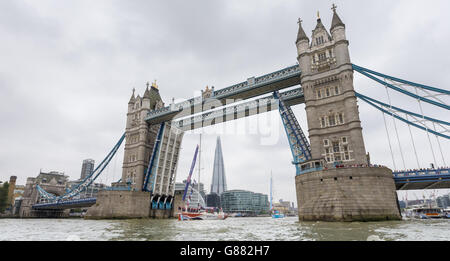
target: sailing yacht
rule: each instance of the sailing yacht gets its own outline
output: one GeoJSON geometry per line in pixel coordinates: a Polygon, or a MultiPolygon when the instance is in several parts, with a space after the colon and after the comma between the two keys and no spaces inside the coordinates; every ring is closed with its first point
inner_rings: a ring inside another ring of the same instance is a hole
{"type": "MultiPolygon", "coordinates": [[[[192,211],[183,211],[178,214],[178,221],[193,220],[223,220],[229,216],[223,212],[221,208],[217,214],[214,210],[214,208],[204,208],[200,207],[200,203],[199,201],[201,197],[200,191],[199,187],[198,187],[197,191],[198,195],[197,200],[197,208],[192,211]]],[[[189,191],[189,186],[191,182],[191,177],[195,166],[197,155],[199,155],[198,174],[198,186],[200,185],[201,158],[201,133],[200,135],[200,142],[196,149],[188,178],[187,180],[183,197],[183,202],[186,202],[186,196],[188,189],[189,191]]],[[[185,207],[186,210],[189,210],[189,207],[185,207]]]]}

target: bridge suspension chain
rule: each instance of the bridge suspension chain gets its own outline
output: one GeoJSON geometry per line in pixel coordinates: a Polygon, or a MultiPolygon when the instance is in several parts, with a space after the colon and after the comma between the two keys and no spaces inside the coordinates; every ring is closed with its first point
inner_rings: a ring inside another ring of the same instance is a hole
{"type": "MultiPolygon", "coordinates": [[[[406,169],[406,166],[402,149],[401,144],[398,133],[398,131],[395,119],[393,116],[392,118],[394,125],[395,130],[398,143],[398,144],[400,151],[401,156],[403,165],[403,168],[406,169]]],[[[392,106],[390,97],[387,86],[385,86],[386,91],[389,103],[390,109],[392,109],[392,106]]]]}
{"type": "MultiPolygon", "coordinates": [[[[417,168],[420,169],[420,166],[417,153],[415,144],[412,134],[411,127],[408,123],[407,125],[409,130],[410,136],[414,151],[417,165],[417,168]]],[[[408,115],[406,114],[405,116],[408,121],[408,115]]]]}
{"type": "Polygon", "coordinates": [[[436,99],[436,95],[450,95],[450,91],[428,86],[408,81],[397,78],[387,75],[379,73],[369,69],[352,64],[352,68],[356,71],[365,76],[377,82],[401,93],[422,101],[441,107],[445,109],[450,110],[450,106],[438,99],[436,99]],[[401,88],[394,85],[398,85],[401,84],[406,85],[425,90],[440,93],[435,95],[430,95],[431,99],[419,95],[406,90],[405,88],[401,88]],[[374,76],[374,75],[396,82],[395,84],[388,83],[388,82],[374,76]]]}
{"type": "Polygon", "coordinates": [[[399,137],[397,126],[395,119],[401,120],[407,124],[409,131],[416,159],[417,165],[420,169],[420,165],[414,140],[411,130],[411,125],[420,129],[425,130],[430,148],[432,153],[433,162],[436,167],[437,163],[435,152],[431,140],[430,133],[434,135],[438,144],[440,154],[444,165],[446,164],[439,137],[443,138],[450,139],[449,135],[450,131],[448,127],[450,123],[446,121],[435,119],[425,116],[423,109],[422,102],[426,102],[439,107],[449,110],[450,108],[447,102],[437,96],[450,96],[450,91],[424,85],[415,83],[390,76],[373,71],[356,65],[352,65],[354,70],[375,81],[384,85],[389,103],[385,104],[372,98],[356,93],[357,97],[373,106],[382,112],[391,152],[395,168],[395,162],[386,123],[385,114],[389,114],[393,118],[393,122],[404,168],[405,168],[405,162],[402,148],[399,137]],[[420,110],[420,114],[401,109],[392,105],[388,88],[393,89],[401,93],[414,98],[418,102],[420,110]],[[408,91],[406,87],[413,87],[414,93],[408,91]],[[405,118],[400,116],[399,112],[405,114],[405,118]],[[444,130],[440,131],[435,126],[438,126],[444,130]],[[419,94],[419,91],[423,92],[425,94],[419,94]],[[432,126],[428,126],[429,122],[432,126]],[[412,119],[408,118],[409,115],[412,119]],[[435,92],[434,94],[430,92],[435,92]]]}
{"type": "Polygon", "coordinates": [[[41,196],[51,201],[58,201],[70,199],[78,195],[88,189],[90,185],[94,182],[109,164],[111,160],[115,155],[122,143],[125,138],[125,132],[119,140],[108,154],[99,165],[95,168],[93,172],[89,175],[81,182],[72,189],[68,191],[62,196],[56,196],[46,192],[43,188],[38,185],[36,187],[40,195],[41,196]]]}
{"type": "MultiPolygon", "coordinates": [[[[443,154],[440,141],[437,135],[435,135],[438,145],[442,159],[444,166],[446,166],[446,164],[443,154]]],[[[434,121],[433,123],[433,128],[436,133],[436,129],[434,121]]]]}
{"type": "Polygon", "coordinates": [[[386,133],[388,140],[390,151],[392,159],[393,165],[395,170],[397,169],[395,161],[393,152],[392,148],[389,134],[388,130],[385,116],[385,112],[382,111],[383,118],[385,127],[386,133]]]}
{"type": "Polygon", "coordinates": [[[389,106],[389,105],[379,101],[356,92],[355,91],[355,96],[376,108],[402,121],[415,127],[447,139],[450,139],[450,136],[443,133],[450,132],[450,130],[443,125],[450,126],[450,122],[448,122],[421,115],[416,113],[410,112],[394,106],[389,106]],[[424,122],[435,122],[444,129],[442,132],[434,131],[429,128],[424,122]],[[397,114],[399,112],[404,113],[409,115],[416,119],[420,117],[423,120],[416,120],[415,122],[405,119],[397,114]],[[379,106],[373,103],[379,104],[379,106]],[[386,108],[384,109],[380,107],[386,108]]]}

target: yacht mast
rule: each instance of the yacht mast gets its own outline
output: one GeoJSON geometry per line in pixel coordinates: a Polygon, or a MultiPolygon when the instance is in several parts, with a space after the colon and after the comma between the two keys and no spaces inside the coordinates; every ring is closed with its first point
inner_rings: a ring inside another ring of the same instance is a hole
{"type": "Polygon", "coordinates": [[[270,185],[270,211],[272,211],[272,172],[271,170],[270,185]]]}
{"type": "Polygon", "coordinates": [[[197,200],[197,208],[200,209],[200,191],[200,179],[201,163],[201,148],[202,134],[200,133],[199,150],[199,159],[198,172],[198,176],[197,191],[198,195],[197,200]]]}

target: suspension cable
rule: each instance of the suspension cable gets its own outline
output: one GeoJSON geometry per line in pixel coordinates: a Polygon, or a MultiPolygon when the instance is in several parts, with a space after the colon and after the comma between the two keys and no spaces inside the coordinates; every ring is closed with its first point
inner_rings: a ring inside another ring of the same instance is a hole
{"type": "MultiPolygon", "coordinates": [[[[420,168],[420,166],[417,153],[414,141],[411,130],[411,128],[410,124],[407,124],[409,131],[413,147],[414,151],[417,164],[418,168],[419,170],[420,168]]],[[[405,113],[406,117],[406,120],[409,121],[408,119],[408,115],[406,114],[405,113]]]]}
{"type": "Polygon", "coordinates": [[[395,171],[397,170],[397,169],[394,157],[392,148],[389,134],[387,127],[386,118],[385,119],[385,114],[386,113],[382,112],[385,127],[388,140],[390,150],[393,163],[395,171]]]}
{"type": "MultiPolygon", "coordinates": [[[[396,134],[397,139],[399,147],[402,160],[404,170],[405,168],[406,170],[406,166],[402,149],[401,144],[399,138],[398,132],[395,119],[396,118],[392,117],[396,134]]],[[[387,86],[385,86],[386,91],[389,103],[390,109],[392,110],[391,100],[389,94],[387,86]]],[[[393,114],[393,113],[390,114],[393,116],[393,114]]]]}
{"type": "MultiPolygon", "coordinates": [[[[429,134],[428,126],[425,123],[424,126],[425,126],[427,135],[431,150],[435,166],[437,166],[437,162],[435,156],[433,148],[429,134]]],[[[422,119],[425,120],[425,117],[423,111],[422,105],[420,99],[418,99],[418,102],[422,116],[422,119]]],[[[414,87],[416,94],[418,95],[417,87],[414,87]]]]}
{"type": "MultiPolygon", "coordinates": [[[[440,141],[437,135],[435,135],[438,145],[442,159],[443,163],[443,166],[446,166],[445,160],[443,154],[441,146],[440,141]]],[[[436,128],[434,122],[433,123],[433,128],[436,133],[436,128]]]]}

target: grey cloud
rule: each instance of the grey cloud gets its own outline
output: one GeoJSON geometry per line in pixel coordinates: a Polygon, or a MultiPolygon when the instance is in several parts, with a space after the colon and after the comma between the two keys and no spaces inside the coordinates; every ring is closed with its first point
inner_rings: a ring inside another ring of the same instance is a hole
{"type": "MultiPolygon", "coordinates": [[[[100,161],[124,131],[127,103],[133,87],[142,95],[147,81],[158,79],[161,94],[166,104],[173,98],[189,98],[207,85],[221,88],[294,64],[296,60],[295,40],[298,27],[296,18],[301,17],[308,36],[315,26],[317,10],[328,29],[331,22],[331,1],[173,1],[169,3],[153,1],[44,1],[36,2],[9,0],[0,3],[3,14],[0,18],[0,98],[0,144],[0,180],[6,180],[12,173],[19,176],[18,182],[24,184],[27,176],[35,176],[39,169],[64,171],[73,178],[79,178],[82,159],[93,158],[100,161]]],[[[449,18],[446,13],[450,6],[449,1],[434,1],[432,5],[421,1],[336,1],[340,17],[345,25],[353,63],[392,75],[446,89],[450,86],[449,61],[449,18]]],[[[259,135],[244,135],[222,134],[222,144],[230,188],[246,188],[260,192],[268,191],[268,178],[272,168],[279,198],[296,201],[293,179],[295,173],[284,129],[279,125],[279,138],[274,146],[261,146],[259,135]]],[[[391,165],[381,114],[360,101],[360,109],[366,148],[376,162],[391,165]]],[[[177,177],[178,181],[186,178],[198,138],[197,134],[185,134],[177,177]]],[[[202,180],[209,184],[212,171],[212,163],[216,134],[205,135],[202,180]]],[[[355,88],[361,93],[386,101],[383,88],[359,76],[355,76],[355,88]]],[[[423,163],[427,165],[431,158],[426,135],[413,130],[423,163]]],[[[414,102],[405,97],[393,94],[396,104],[417,111],[414,102]]],[[[293,107],[302,127],[307,134],[304,105],[293,107]]],[[[405,141],[405,151],[411,151],[408,128],[401,126],[401,139],[405,141]]],[[[448,114],[425,106],[426,113],[448,120],[448,114]]],[[[116,177],[120,176],[122,151],[117,157],[116,168],[110,170],[116,177]]],[[[448,165],[448,141],[441,141],[448,165]]],[[[408,168],[415,167],[415,157],[407,156],[408,168]]],[[[436,153],[437,144],[432,140],[436,153]]]]}

